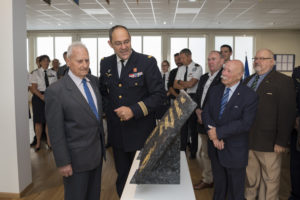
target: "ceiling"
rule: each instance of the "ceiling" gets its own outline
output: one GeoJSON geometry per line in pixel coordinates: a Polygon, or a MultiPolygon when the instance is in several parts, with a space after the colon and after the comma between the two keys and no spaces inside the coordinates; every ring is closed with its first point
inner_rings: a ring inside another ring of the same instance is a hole
{"type": "Polygon", "coordinates": [[[107,29],[116,24],[121,24],[126,26],[131,29],[230,29],[300,29],[300,0],[193,0],[160,0],[137,0],[119,0],[110,0],[110,5],[104,0],[79,0],[79,6],[71,0],[52,0],[51,7],[42,0],[26,0],[27,30],[58,30],[81,29],[107,29]]]}

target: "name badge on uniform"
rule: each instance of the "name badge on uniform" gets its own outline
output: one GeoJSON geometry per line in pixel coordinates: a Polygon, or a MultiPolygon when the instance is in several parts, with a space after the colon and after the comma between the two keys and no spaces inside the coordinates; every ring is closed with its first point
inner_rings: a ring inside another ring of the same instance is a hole
{"type": "Polygon", "coordinates": [[[136,72],[138,73],[133,73],[129,74],[130,79],[131,78],[135,78],[139,77],[143,75],[143,72],[136,72]]]}
{"type": "Polygon", "coordinates": [[[193,72],[197,71],[197,68],[195,66],[192,70],[193,72]]]}
{"type": "Polygon", "coordinates": [[[48,75],[47,74],[48,78],[53,77],[57,77],[55,75],[51,74],[52,75],[48,75]]]}

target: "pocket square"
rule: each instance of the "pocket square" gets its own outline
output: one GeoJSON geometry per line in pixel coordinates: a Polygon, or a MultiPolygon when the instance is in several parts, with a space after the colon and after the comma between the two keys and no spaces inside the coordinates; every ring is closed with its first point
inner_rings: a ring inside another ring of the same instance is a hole
{"type": "Polygon", "coordinates": [[[268,92],[269,93],[265,93],[268,95],[272,95],[272,93],[268,92]]]}

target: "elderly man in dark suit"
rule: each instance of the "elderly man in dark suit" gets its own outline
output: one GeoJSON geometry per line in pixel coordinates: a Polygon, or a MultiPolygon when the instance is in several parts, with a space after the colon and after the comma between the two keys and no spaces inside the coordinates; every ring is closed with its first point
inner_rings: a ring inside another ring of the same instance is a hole
{"type": "Polygon", "coordinates": [[[240,200],[244,199],[244,187],[247,163],[248,161],[248,143],[249,131],[253,121],[254,121],[258,99],[254,91],[242,84],[240,82],[243,76],[244,70],[243,64],[237,60],[233,60],[226,63],[222,73],[222,83],[212,88],[211,89],[208,95],[207,101],[202,114],[202,119],[208,134],[210,140],[208,143],[208,153],[212,163],[213,176],[214,182],[214,200],[225,200],[226,198],[232,200],[240,200]]]}
{"type": "Polygon", "coordinates": [[[208,156],[207,147],[208,136],[207,135],[202,122],[201,114],[203,110],[207,100],[207,95],[211,88],[221,82],[222,67],[224,63],[224,59],[220,51],[211,51],[208,56],[208,64],[209,72],[201,76],[199,82],[196,94],[196,101],[198,105],[197,109],[195,111],[197,115],[198,120],[197,128],[199,134],[200,132],[201,144],[200,159],[203,164],[202,179],[199,183],[194,185],[194,190],[200,190],[209,187],[213,187],[213,179],[211,166],[211,162],[208,156]]]}
{"type": "Polygon", "coordinates": [[[89,68],[89,57],[87,48],[81,43],[77,42],[72,44],[68,49],[67,58],[67,63],[70,69],[60,81],[48,87],[45,97],[46,105],[46,117],[48,121],[49,133],[55,159],[59,172],[63,176],[65,196],[65,200],[100,200],[102,159],[105,154],[102,119],[102,111],[101,96],[98,87],[98,79],[88,74],[89,68]]]}
{"type": "Polygon", "coordinates": [[[100,87],[104,102],[104,110],[107,116],[108,138],[109,143],[112,145],[116,170],[118,174],[116,185],[118,195],[121,197],[132,162],[136,151],[142,148],[147,138],[155,127],[156,123],[155,114],[156,109],[161,105],[166,97],[161,75],[155,57],[149,56],[135,52],[131,47],[131,37],[127,28],[120,25],[116,25],[109,30],[109,44],[114,50],[115,54],[102,59],[100,65],[100,87]]]}
{"type": "Polygon", "coordinates": [[[249,156],[249,160],[247,168],[247,176],[245,196],[247,200],[261,199],[274,200],[278,200],[278,196],[280,181],[280,175],[282,152],[285,152],[289,142],[290,134],[294,124],[296,115],[296,103],[295,90],[292,78],[291,78],[276,71],[273,67],[275,63],[272,51],[268,49],[264,49],[257,51],[255,58],[254,59],[254,68],[256,73],[246,79],[245,83],[248,87],[253,89],[258,94],[259,98],[258,109],[254,123],[250,131],[249,156]]]}

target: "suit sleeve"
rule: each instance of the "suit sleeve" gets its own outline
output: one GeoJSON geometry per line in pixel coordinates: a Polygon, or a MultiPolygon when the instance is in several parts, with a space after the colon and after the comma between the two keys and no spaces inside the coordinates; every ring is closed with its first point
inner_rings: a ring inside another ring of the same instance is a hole
{"type": "Polygon", "coordinates": [[[291,131],[295,122],[296,114],[296,95],[292,79],[287,77],[283,77],[287,79],[285,80],[286,84],[280,84],[279,86],[278,93],[279,91],[278,99],[278,111],[277,126],[278,124],[277,130],[277,134],[275,142],[275,144],[285,147],[287,147],[289,140],[291,131]]]}
{"type": "Polygon", "coordinates": [[[58,98],[59,94],[54,92],[52,88],[48,88],[46,91],[45,96],[45,106],[46,120],[47,122],[49,135],[51,143],[53,150],[53,152],[57,167],[61,167],[66,165],[71,164],[71,159],[67,146],[65,133],[64,128],[64,119],[63,108],[61,102],[58,98]]]}
{"type": "Polygon", "coordinates": [[[105,73],[103,60],[101,60],[100,65],[100,70],[99,87],[100,93],[102,97],[102,102],[103,112],[106,113],[106,109],[107,109],[109,104],[108,95],[108,91],[106,87],[106,84],[104,84],[104,79],[105,73]]]}
{"type": "Polygon", "coordinates": [[[129,106],[134,114],[134,117],[137,119],[146,116],[150,113],[154,112],[163,102],[166,97],[166,92],[165,92],[163,83],[162,78],[157,65],[155,58],[151,57],[153,58],[148,58],[146,66],[144,68],[145,70],[143,71],[145,80],[146,87],[148,95],[146,96],[140,101],[134,104],[129,106]]]}
{"type": "Polygon", "coordinates": [[[211,115],[212,110],[213,110],[212,106],[213,106],[212,102],[213,96],[212,97],[212,92],[208,92],[207,102],[202,113],[202,119],[206,132],[209,128],[208,129],[208,125],[213,126],[215,127],[216,125],[215,121],[214,121],[212,116],[211,115]]]}
{"type": "Polygon", "coordinates": [[[249,131],[254,121],[256,113],[258,103],[258,99],[257,94],[251,91],[251,94],[247,95],[244,99],[247,103],[245,103],[242,109],[242,115],[240,119],[231,121],[230,123],[227,123],[221,126],[216,127],[216,130],[218,139],[223,139],[231,137],[238,134],[244,133],[249,131]]]}

